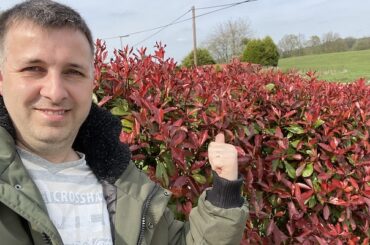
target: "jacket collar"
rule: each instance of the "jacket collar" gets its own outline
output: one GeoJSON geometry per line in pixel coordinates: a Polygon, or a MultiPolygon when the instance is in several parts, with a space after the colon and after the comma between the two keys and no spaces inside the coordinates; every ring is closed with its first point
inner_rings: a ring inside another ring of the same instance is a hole
{"type": "MultiPolygon", "coordinates": [[[[82,125],[73,145],[73,149],[74,149],[85,154],[87,163],[100,181],[107,181],[113,184],[126,169],[131,159],[131,154],[127,145],[120,142],[119,137],[121,130],[121,124],[119,119],[113,116],[107,111],[94,104],[92,104],[88,117],[82,125]]],[[[16,137],[15,129],[5,106],[2,95],[0,98],[0,127],[2,127],[13,137],[14,141],[16,137]]]]}

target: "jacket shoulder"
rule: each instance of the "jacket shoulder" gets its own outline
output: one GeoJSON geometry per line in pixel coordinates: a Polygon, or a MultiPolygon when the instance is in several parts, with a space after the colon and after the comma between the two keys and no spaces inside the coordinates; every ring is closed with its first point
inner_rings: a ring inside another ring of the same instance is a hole
{"type": "Polygon", "coordinates": [[[4,172],[6,168],[8,168],[10,163],[14,161],[16,153],[15,148],[15,144],[14,140],[8,132],[2,127],[0,127],[0,175],[4,172]]]}

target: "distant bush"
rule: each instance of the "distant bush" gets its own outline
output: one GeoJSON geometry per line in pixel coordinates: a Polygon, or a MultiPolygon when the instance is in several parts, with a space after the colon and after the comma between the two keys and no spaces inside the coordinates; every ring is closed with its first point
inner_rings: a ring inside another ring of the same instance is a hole
{"type": "Polygon", "coordinates": [[[352,48],[352,50],[358,51],[356,50],[363,50],[370,49],[370,37],[366,37],[366,38],[357,39],[352,48]]]}
{"type": "Polygon", "coordinates": [[[247,44],[243,53],[241,60],[245,62],[248,62],[258,64],[265,66],[276,66],[278,65],[279,55],[278,49],[277,47],[271,38],[271,37],[268,37],[268,36],[261,40],[259,39],[250,40],[247,44]]]}
{"type": "MultiPolygon", "coordinates": [[[[198,49],[197,50],[197,64],[200,65],[207,65],[214,64],[216,63],[212,57],[207,49],[200,48],[198,49]]],[[[182,65],[188,68],[193,67],[194,65],[194,54],[192,50],[183,60],[182,63],[182,65]]]]}
{"type": "Polygon", "coordinates": [[[144,48],[134,55],[129,47],[121,51],[115,51],[113,61],[106,62],[107,52],[104,44],[98,40],[95,59],[96,88],[94,93],[97,103],[121,118],[122,126],[121,141],[130,144],[134,162],[152,178],[173,193],[170,207],[178,218],[186,220],[192,207],[196,205],[200,193],[212,183],[206,147],[219,131],[225,132],[226,140],[237,147],[240,173],[245,179],[243,191],[250,205],[250,217],[246,222],[245,233],[242,244],[369,244],[370,202],[370,145],[369,141],[370,121],[370,89],[362,79],[352,84],[318,82],[311,72],[306,78],[294,73],[285,74],[281,72],[235,61],[217,72],[213,66],[199,67],[195,69],[177,68],[173,59],[164,59],[164,49],[159,45],[154,55],[147,55],[144,48]]]}

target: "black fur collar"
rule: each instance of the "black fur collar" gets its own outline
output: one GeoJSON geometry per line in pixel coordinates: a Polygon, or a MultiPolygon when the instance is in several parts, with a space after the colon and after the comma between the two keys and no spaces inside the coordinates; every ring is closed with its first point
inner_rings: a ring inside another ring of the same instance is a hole
{"type": "MultiPolygon", "coordinates": [[[[93,104],[87,118],[81,127],[73,145],[73,148],[77,151],[84,153],[86,156],[87,163],[100,181],[104,180],[113,184],[125,170],[128,165],[131,158],[131,154],[127,145],[120,142],[119,137],[121,130],[121,124],[119,119],[113,116],[105,110],[93,104]]],[[[0,95],[0,126],[6,129],[15,140],[16,135],[15,130],[4,104],[3,97],[0,95]]]]}

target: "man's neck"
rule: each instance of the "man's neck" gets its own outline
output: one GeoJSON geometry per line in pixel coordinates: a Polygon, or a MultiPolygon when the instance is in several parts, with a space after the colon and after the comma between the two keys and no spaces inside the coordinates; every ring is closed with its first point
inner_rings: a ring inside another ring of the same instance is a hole
{"type": "Polygon", "coordinates": [[[42,158],[43,158],[48,161],[56,164],[61,163],[73,161],[80,159],[80,156],[71,148],[65,150],[59,149],[52,150],[49,146],[48,149],[42,150],[37,150],[31,147],[27,147],[26,145],[21,143],[22,142],[17,141],[17,146],[21,148],[42,158]]]}

